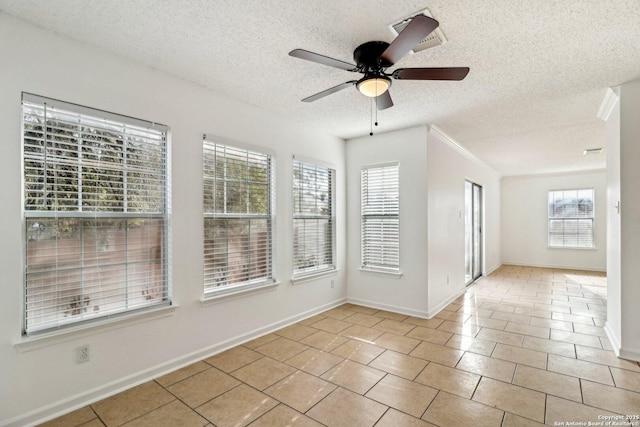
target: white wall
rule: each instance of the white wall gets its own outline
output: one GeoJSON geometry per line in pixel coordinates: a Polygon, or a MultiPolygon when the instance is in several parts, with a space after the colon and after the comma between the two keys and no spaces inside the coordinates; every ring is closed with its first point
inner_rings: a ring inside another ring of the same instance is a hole
{"type": "Polygon", "coordinates": [[[347,214],[348,230],[347,245],[348,299],[352,302],[419,316],[427,316],[427,182],[426,167],[427,145],[427,126],[421,126],[408,129],[354,139],[347,141],[347,214]],[[360,171],[362,166],[399,161],[400,245],[400,269],[402,276],[398,278],[382,273],[361,271],[360,222],[361,201],[360,192],[360,171]]]}
{"type": "Polygon", "coordinates": [[[582,173],[503,177],[501,188],[502,211],[501,215],[502,251],[502,263],[508,264],[606,271],[606,171],[594,171],[582,173]],[[561,249],[548,247],[548,218],[547,203],[549,190],[572,189],[578,188],[595,188],[595,217],[596,249],[561,249]]]}
{"type": "Polygon", "coordinates": [[[348,275],[348,299],[353,302],[424,317],[432,317],[465,290],[464,265],[464,197],[464,183],[467,179],[482,185],[484,190],[484,225],[486,246],[483,272],[488,272],[500,265],[500,178],[497,173],[458,146],[455,142],[435,127],[421,126],[347,141],[347,155],[348,275]],[[360,270],[360,169],[365,165],[399,160],[400,171],[400,278],[360,270]]]}
{"type": "Polygon", "coordinates": [[[638,315],[640,304],[640,286],[638,286],[638,260],[640,260],[640,193],[638,189],[640,178],[640,79],[620,86],[620,167],[621,263],[621,327],[620,356],[640,361],[640,328],[638,328],[638,315]]]}
{"type": "Polygon", "coordinates": [[[482,270],[483,274],[489,273],[500,265],[500,198],[500,176],[493,170],[461,148],[443,132],[432,126],[428,138],[427,163],[428,177],[428,231],[429,239],[428,250],[429,316],[433,315],[443,308],[452,300],[465,291],[465,250],[464,246],[465,228],[464,214],[465,200],[465,179],[480,185],[483,191],[483,221],[482,228],[484,236],[483,261],[482,270]]]}
{"type": "Polygon", "coordinates": [[[637,187],[640,182],[640,143],[640,123],[638,116],[640,109],[640,80],[621,85],[618,89],[619,103],[612,112],[607,122],[607,147],[613,147],[613,152],[607,157],[609,171],[608,175],[610,191],[609,209],[613,218],[609,225],[612,233],[608,241],[608,256],[612,257],[619,256],[619,263],[613,258],[609,264],[613,274],[608,279],[609,292],[607,310],[607,322],[605,329],[617,355],[626,358],[640,361],[640,331],[637,318],[640,301],[640,286],[638,286],[638,261],[640,257],[640,194],[637,187]],[[613,206],[618,199],[621,203],[619,216],[613,206]]]}
{"type": "Polygon", "coordinates": [[[605,329],[615,351],[619,355],[622,325],[621,306],[622,302],[621,277],[621,217],[617,210],[614,206],[621,200],[620,192],[620,104],[617,100],[606,122],[607,183],[607,260],[607,317],[605,329]]]}
{"type": "Polygon", "coordinates": [[[279,116],[270,114],[195,85],[35,27],[0,13],[0,124],[0,169],[2,208],[0,212],[0,289],[0,424],[24,425],[55,415],[135,384],[341,302],[346,297],[345,149],[343,140],[303,129],[279,116]],[[21,335],[22,319],[23,247],[21,201],[21,90],[165,124],[171,127],[173,191],[173,267],[172,288],[176,309],[159,316],[26,343],[21,335]],[[276,223],[275,266],[277,279],[282,282],[275,290],[207,304],[199,302],[203,293],[201,163],[203,133],[268,148],[276,153],[276,223]],[[292,158],[294,154],[334,164],[337,172],[337,263],[340,271],[336,275],[292,286],[289,281],[292,273],[292,199],[292,158]],[[74,348],[88,343],[92,351],[92,361],[79,365],[75,363],[74,348]]]}

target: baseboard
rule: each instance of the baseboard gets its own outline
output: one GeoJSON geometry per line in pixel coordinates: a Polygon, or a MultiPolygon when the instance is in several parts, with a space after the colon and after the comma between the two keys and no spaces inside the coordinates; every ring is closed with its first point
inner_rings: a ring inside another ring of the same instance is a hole
{"type": "Polygon", "coordinates": [[[347,301],[345,297],[332,302],[281,320],[227,340],[136,373],[118,380],[46,406],[3,422],[0,425],[8,427],[16,427],[33,426],[50,420],[149,381],[161,376],[249,341],[341,305],[347,301]]]}
{"type": "Polygon", "coordinates": [[[603,328],[603,329],[611,345],[613,350],[616,357],[620,357],[620,348],[621,348],[619,339],[618,338],[613,331],[609,322],[605,320],[605,324],[603,328]]]}
{"type": "Polygon", "coordinates": [[[609,322],[605,322],[604,330],[611,345],[613,350],[616,357],[624,359],[633,361],[640,362],[640,350],[636,349],[629,349],[623,348],[620,341],[613,331],[611,327],[609,322]]]}
{"type": "Polygon", "coordinates": [[[429,318],[427,311],[420,310],[399,306],[388,304],[381,303],[374,301],[366,300],[355,298],[347,297],[347,302],[350,303],[367,307],[383,310],[390,311],[421,318],[429,318]]]}
{"type": "Polygon", "coordinates": [[[445,308],[447,306],[466,292],[467,288],[465,287],[436,306],[434,309],[425,311],[399,306],[372,301],[349,297],[347,298],[347,302],[362,306],[395,312],[420,318],[430,319],[445,308]]]}
{"type": "Polygon", "coordinates": [[[640,350],[628,350],[621,348],[618,357],[624,359],[637,362],[640,362],[640,350]]]}
{"type": "Polygon", "coordinates": [[[503,265],[502,263],[498,263],[498,264],[491,268],[487,271],[486,271],[484,275],[487,276],[491,274],[497,270],[503,265]]]}
{"type": "Polygon", "coordinates": [[[376,301],[365,300],[357,298],[348,297],[347,302],[358,305],[373,308],[395,312],[416,317],[429,319],[433,317],[451,303],[465,293],[467,289],[463,288],[458,292],[448,298],[444,301],[437,305],[434,309],[425,311],[390,304],[380,303],[376,301]]]}
{"type": "Polygon", "coordinates": [[[437,305],[437,306],[430,310],[428,310],[428,317],[429,319],[433,317],[445,308],[455,300],[466,293],[467,289],[465,286],[464,288],[459,291],[444,301],[437,305]]]}
{"type": "Polygon", "coordinates": [[[522,263],[506,261],[503,261],[501,266],[517,266],[528,267],[547,268],[552,269],[575,270],[589,271],[600,272],[606,272],[606,269],[601,269],[586,267],[571,266],[561,265],[549,265],[526,263],[522,263]]]}

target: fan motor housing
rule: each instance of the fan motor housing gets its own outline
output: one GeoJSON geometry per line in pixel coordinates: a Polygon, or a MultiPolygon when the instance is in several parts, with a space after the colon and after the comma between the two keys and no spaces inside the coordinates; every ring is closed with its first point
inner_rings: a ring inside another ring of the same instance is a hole
{"type": "Polygon", "coordinates": [[[389,45],[389,43],[381,41],[371,41],[360,45],[354,51],[354,60],[359,68],[362,72],[371,71],[378,71],[382,68],[392,64],[381,64],[379,61],[381,55],[389,45]]]}

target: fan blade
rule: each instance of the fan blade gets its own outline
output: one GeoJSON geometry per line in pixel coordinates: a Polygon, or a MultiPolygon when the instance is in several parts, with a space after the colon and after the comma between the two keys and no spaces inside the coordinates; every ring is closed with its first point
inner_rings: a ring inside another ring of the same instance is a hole
{"type": "Polygon", "coordinates": [[[394,64],[415,47],[423,39],[438,27],[438,21],[424,15],[416,15],[411,21],[399,34],[380,56],[381,61],[383,66],[389,66],[394,64]]]}
{"type": "Polygon", "coordinates": [[[303,99],[302,102],[312,102],[331,94],[347,88],[348,87],[353,85],[358,82],[354,80],[355,81],[349,81],[333,87],[303,99]]]}
{"type": "Polygon", "coordinates": [[[384,110],[393,106],[394,105],[390,95],[389,90],[387,90],[382,94],[377,97],[376,100],[377,109],[380,110],[384,110]]]}
{"type": "Polygon", "coordinates": [[[301,49],[295,49],[288,53],[290,56],[333,67],[341,69],[348,71],[356,71],[356,66],[352,64],[339,60],[315,53],[301,49]]]}
{"type": "Polygon", "coordinates": [[[464,79],[469,72],[469,67],[446,67],[444,68],[414,68],[398,69],[393,72],[392,75],[395,79],[403,80],[453,80],[458,81],[464,79]]]}

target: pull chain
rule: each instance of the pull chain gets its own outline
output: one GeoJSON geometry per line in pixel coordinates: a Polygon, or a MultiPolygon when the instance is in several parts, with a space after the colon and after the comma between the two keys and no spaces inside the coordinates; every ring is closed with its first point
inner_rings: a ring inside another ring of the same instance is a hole
{"type": "Polygon", "coordinates": [[[378,110],[378,97],[376,97],[376,101],[375,118],[375,125],[377,128],[378,124],[377,114],[378,110]]]}
{"type": "MultiPolygon", "coordinates": [[[[378,124],[377,118],[378,106],[378,96],[375,97],[376,101],[375,118],[375,125],[377,128],[378,124]]],[[[376,79],[376,93],[378,93],[378,86],[379,80],[376,79]]]]}
{"type": "MultiPolygon", "coordinates": [[[[378,124],[377,114],[378,110],[378,96],[374,97],[372,97],[370,105],[370,136],[374,135],[373,134],[373,125],[374,123],[377,128],[378,124]],[[373,109],[374,99],[372,98],[375,98],[375,124],[374,122],[373,113],[373,109]]],[[[378,82],[376,79],[376,92],[377,94],[377,90],[378,82]]]]}
{"type": "Polygon", "coordinates": [[[374,135],[373,134],[372,128],[373,128],[372,124],[373,120],[373,99],[371,99],[370,104],[370,136],[374,135]]]}

